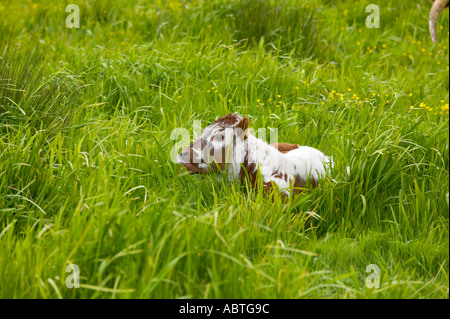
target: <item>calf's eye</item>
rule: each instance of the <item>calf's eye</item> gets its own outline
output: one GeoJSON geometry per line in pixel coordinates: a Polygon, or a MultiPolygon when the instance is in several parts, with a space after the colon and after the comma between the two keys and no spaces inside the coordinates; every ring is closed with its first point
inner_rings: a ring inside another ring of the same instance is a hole
{"type": "Polygon", "coordinates": [[[212,141],[218,142],[223,141],[223,135],[221,134],[217,134],[213,136],[212,141]]]}

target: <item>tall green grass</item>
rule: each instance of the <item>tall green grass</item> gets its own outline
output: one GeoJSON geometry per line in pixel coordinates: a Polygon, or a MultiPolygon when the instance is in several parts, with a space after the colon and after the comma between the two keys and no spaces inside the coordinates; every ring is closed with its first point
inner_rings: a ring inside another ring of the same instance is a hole
{"type": "Polygon", "coordinates": [[[366,1],[139,1],[73,1],[80,6],[81,29],[65,28],[67,2],[21,1],[1,2],[0,50],[0,297],[31,298],[448,298],[449,247],[447,195],[449,191],[448,52],[448,11],[440,18],[439,45],[433,45],[428,33],[428,2],[380,1],[381,29],[365,28],[366,1]],[[193,120],[201,120],[204,125],[232,111],[249,117],[253,128],[278,128],[279,141],[312,146],[334,157],[334,172],[318,187],[283,202],[276,193],[272,200],[244,186],[207,176],[189,176],[170,159],[172,129],[183,126],[193,132],[193,120]],[[66,266],[72,262],[80,268],[80,289],[66,288],[66,266]],[[376,264],[381,270],[380,289],[366,288],[367,265],[376,264]]]}

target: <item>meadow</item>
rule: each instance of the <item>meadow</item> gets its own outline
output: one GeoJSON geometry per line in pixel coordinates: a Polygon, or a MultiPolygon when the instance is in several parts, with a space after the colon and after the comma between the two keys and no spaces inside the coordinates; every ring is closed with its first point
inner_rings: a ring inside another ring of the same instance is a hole
{"type": "Polygon", "coordinates": [[[444,11],[438,22],[439,45],[432,44],[428,29],[429,1],[229,0],[190,0],[46,1],[0,1],[0,298],[448,298],[449,286],[449,25],[448,10],[444,11]],[[283,201],[276,193],[271,200],[245,185],[219,181],[213,176],[191,176],[169,158],[176,141],[170,138],[174,128],[185,128],[192,132],[195,119],[205,125],[232,111],[248,117],[252,128],[278,128],[279,141],[315,147],[335,159],[334,171],[317,187],[283,201]],[[366,6],[373,2],[380,6],[380,28],[366,28],[366,6]],[[80,28],[66,28],[66,6],[72,2],[80,8],[80,28]],[[70,263],[79,267],[79,289],[66,286],[71,271],[70,263]],[[365,285],[373,264],[380,270],[379,288],[365,285]]]}

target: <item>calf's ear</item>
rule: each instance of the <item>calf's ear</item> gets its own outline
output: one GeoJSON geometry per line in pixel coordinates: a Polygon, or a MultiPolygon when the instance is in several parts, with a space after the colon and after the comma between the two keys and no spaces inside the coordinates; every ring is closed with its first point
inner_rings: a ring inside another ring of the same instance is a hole
{"type": "Polygon", "coordinates": [[[246,139],[248,136],[249,121],[248,118],[244,117],[236,124],[236,128],[242,130],[238,130],[238,134],[242,134],[241,138],[246,139]]]}

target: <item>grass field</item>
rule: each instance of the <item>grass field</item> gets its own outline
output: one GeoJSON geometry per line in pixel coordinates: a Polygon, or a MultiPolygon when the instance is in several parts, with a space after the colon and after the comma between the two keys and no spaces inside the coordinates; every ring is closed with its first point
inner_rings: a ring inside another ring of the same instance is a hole
{"type": "Polygon", "coordinates": [[[449,217],[447,197],[449,190],[449,21],[447,9],[438,21],[439,46],[432,43],[428,32],[429,1],[376,1],[380,9],[380,29],[366,27],[366,7],[371,1],[265,1],[261,0],[201,1],[35,1],[0,1],[0,298],[449,298],[449,217]],[[249,117],[251,128],[278,128],[279,141],[312,146],[335,158],[335,170],[320,186],[283,202],[276,195],[273,201],[241,185],[218,181],[212,176],[189,176],[169,158],[175,141],[170,138],[172,130],[179,127],[193,131],[193,122],[200,119],[204,125],[232,111],[249,117]],[[80,28],[66,28],[66,8],[71,2],[80,6],[80,28]],[[377,265],[380,270],[380,288],[366,287],[367,265],[377,265]],[[78,265],[81,288],[67,288],[68,264],[78,265]]]}

